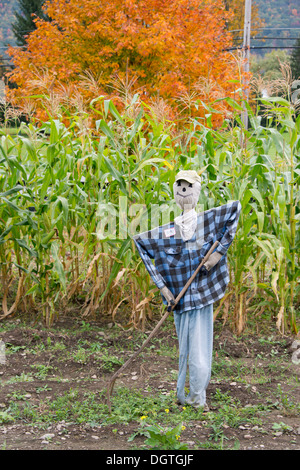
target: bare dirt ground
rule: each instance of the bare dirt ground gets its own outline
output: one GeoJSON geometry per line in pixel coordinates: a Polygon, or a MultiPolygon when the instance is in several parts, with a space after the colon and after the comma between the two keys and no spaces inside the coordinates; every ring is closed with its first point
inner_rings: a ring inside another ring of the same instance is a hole
{"type": "MultiPolygon", "coordinates": [[[[127,450],[143,448],[145,437],[141,435],[130,441],[129,437],[138,430],[140,417],[116,420],[119,387],[129,391],[138,391],[149,398],[149,393],[165,399],[176,390],[177,353],[177,341],[172,321],[159,334],[152,344],[115,383],[113,404],[115,416],[113,423],[97,414],[97,405],[107,417],[105,389],[111,376],[145,339],[146,335],[134,330],[126,331],[118,327],[93,321],[82,322],[62,317],[48,330],[41,324],[28,323],[15,319],[0,324],[0,339],[5,345],[5,364],[0,364],[0,450],[127,450]],[[86,396],[94,397],[89,406],[95,405],[95,420],[85,418],[92,408],[84,410],[86,396]],[[72,392],[78,408],[67,410],[72,392]],[[57,398],[67,396],[69,400],[59,402],[57,398]]],[[[211,381],[207,392],[210,411],[206,418],[201,414],[185,419],[181,440],[192,450],[233,447],[237,442],[239,450],[300,450],[300,407],[299,366],[292,362],[292,345],[296,337],[278,335],[274,330],[263,335],[245,334],[238,339],[227,327],[215,324],[214,363],[211,381]],[[233,415],[238,409],[244,412],[253,409],[252,419],[233,421],[233,415]],[[254,423],[255,413],[260,422],[254,423]],[[260,406],[265,408],[260,412],[260,406]]],[[[167,413],[179,413],[178,405],[174,399],[167,413]]],[[[148,326],[148,332],[155,326],[154,322],[148,326]]],[[[128,395],[128,407],[133,399],[128,395]]]]}

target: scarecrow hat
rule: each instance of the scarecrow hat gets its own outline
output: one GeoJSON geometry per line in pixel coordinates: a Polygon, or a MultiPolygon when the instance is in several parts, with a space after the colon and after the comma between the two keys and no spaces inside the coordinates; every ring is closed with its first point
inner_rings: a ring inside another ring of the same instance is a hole
{"type": "Polygon", "coordinates": [[[198,181],[200,184],[201,180],[201,179],[197,172],[194,170],[182,170],[178,172],[175,178],[175,181],[182,180],[184,180],[192,184],[198,181]]]}

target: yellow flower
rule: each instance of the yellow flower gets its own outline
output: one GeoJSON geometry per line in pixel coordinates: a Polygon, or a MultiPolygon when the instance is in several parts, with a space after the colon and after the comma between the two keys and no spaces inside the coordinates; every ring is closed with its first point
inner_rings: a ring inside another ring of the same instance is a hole
{"type": "Polygon", "coordinates": [[[178,435],[175,436],[176,438],[177,441],[179,438],[179,436],[178,435]]]}
{"type": "Polygon", "coordinates": [[[143,420],[147,418],[147,416],[143,416],[139,419],[143,420]]]}
{"type": "Polygon", "coordinates": [[[168,413],[169,413],[169,409],[165,409],[165,412],[168,413]]]}
{"type": "Polygon", "coordinates": [[[186,410],[186,407],[181,408],[184,410],[186,410]]]}
{"type": "Polygon", "coordinates": [[[186,428],[187,427],[183,426],[182,425],[181,430],[185,430],[186,428]]]}

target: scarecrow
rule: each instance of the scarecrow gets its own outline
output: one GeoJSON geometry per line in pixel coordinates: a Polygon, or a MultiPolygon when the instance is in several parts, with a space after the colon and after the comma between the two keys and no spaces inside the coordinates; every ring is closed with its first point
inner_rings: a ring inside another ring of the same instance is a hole
{"type": "Polygon", "coordinates": [[[229,280],[227,261],[227,251],[234,238],[236,232],[241,206],[238,200],[205,211],[198,214],[195,210],[201,190],[200,178],[196,171],[188,170],[177,173],[173,187],[174,198],[182,213],[171,222],[135,236],[134,240],[140,255],[153,281],[160,290],[164,302],[169,307],[173,305],[177,296],[214,243],[218,241],[217,247],[209,256],[189,286],[184,295],[173,310],[175,326],[179,344],[179,367],[177,385],[177,397],[180,404],[189,404],[207,410],[206,391],[211,375],[213,336],[213,303],[222,298],[229,280]],[[189,394],[185,395],[185,386],[187,367],[189,365],[189,394]]]}

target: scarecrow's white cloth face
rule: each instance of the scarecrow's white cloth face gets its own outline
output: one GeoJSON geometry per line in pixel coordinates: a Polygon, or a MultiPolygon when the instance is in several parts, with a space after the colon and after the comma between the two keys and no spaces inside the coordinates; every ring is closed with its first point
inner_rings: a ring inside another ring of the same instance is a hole
{"type": "Polygon", "coordinates": [[[200,193],[201,186],[198,181],[191,183],[183,179],[179,179],[174,183],[173,188],[174,197],[177,204],[182,210],[183,214],[179,216],[174,219],[175,224],[179,227],[180,233],[183,240],[186,241],[192,238],[195,232],[197,224],[197,214],[195,210],[199,197],[200,193]]]}
{"type": "Polygon", "coordinates": [[[185,212],[190,210],[195,209],[200,195],[201,186],[199,182],[190,183],[186,180],[180,179],[174,183],[173,188],[173,192],[175,200],[178,206],[185,212]]]}

